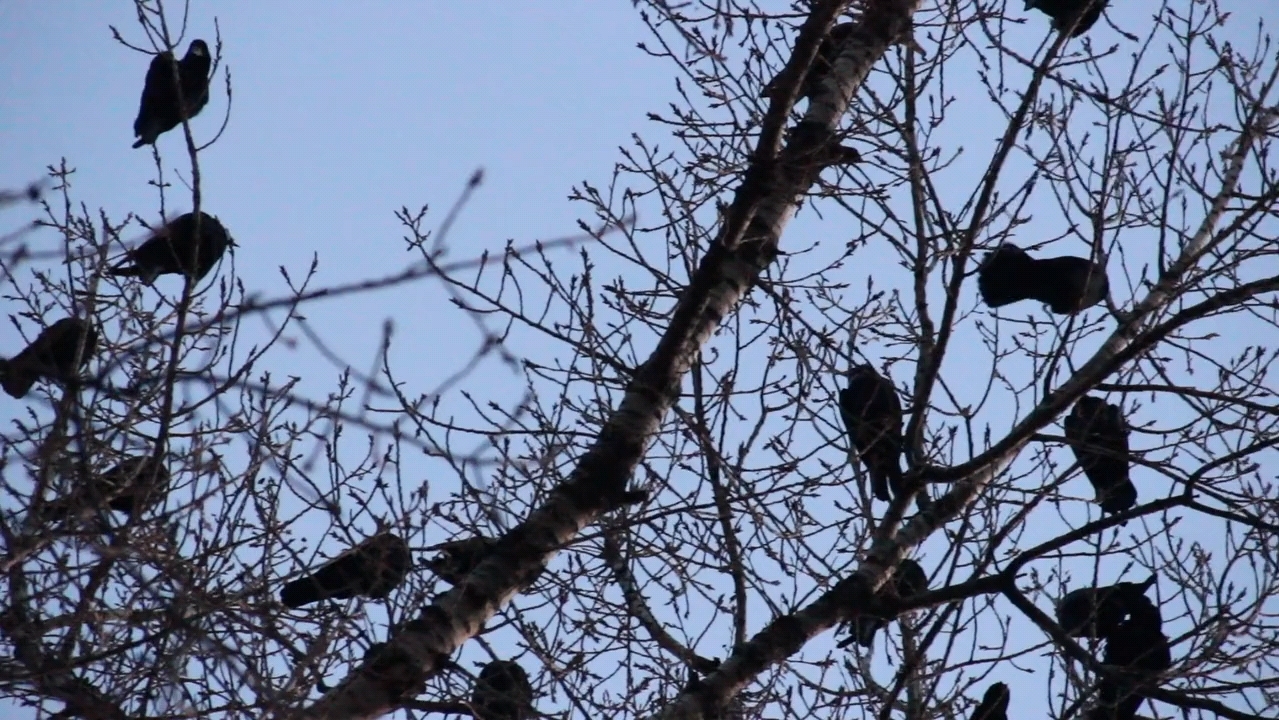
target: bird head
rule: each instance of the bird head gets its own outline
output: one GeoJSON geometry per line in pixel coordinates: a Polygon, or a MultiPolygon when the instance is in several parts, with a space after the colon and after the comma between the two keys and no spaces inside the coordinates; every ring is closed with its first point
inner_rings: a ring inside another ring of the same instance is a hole
{"type": "Polygon", "coordinates": [[[210,57],[210,51],[205,41],[198,39],[192,41],[188,49],[187,54],[188,58],[192,56],[206,58],[210,57]]]}

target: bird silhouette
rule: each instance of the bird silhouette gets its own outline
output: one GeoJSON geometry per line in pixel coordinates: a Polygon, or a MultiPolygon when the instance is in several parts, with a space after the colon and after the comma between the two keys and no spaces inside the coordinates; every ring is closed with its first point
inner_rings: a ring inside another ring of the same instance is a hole
{"type": "Polygon", "coordinates": [[[903,443],[903,414],[899,398],[891,381],[879,375],[871,365],[864,364],[853,367],[849,373],[849,386],[839,392],[838,405],[851,445],[858,453],[870,477],[874,496],[880,500],[888,501],[901,492],[902,476],[900,465],[903,443]]]}
{"type": "MultiPolygon", "coordinates": [[[[881,589],[881,593],[897,599],[906,598],[926,592],[928,588],[927,574],[915,560],[903,559],[893,576],[881,589]]],[[[881,617],[871,613],[860,613],[851,622],[853,634],[838,645],[845,648],[854,641],[866,648],[873,647],[874,639],[879,630],[885,626],[891,618],[881,617]]]]}
{"type": "Polygon", "coordinates": [[[96,350],[98,339],[98,331],[92,324],[80,318],[68,317],[59,320],[40,332],[34,341],[17,355],[7,360],[0,359],[0,384],[6,393],[15,398],[23,398],[40,378],[64,382],[74,381],[78,374],[78,369],[86,364],[96,350]]]}
{"type": "Polygon", "coordinates": [[[1145,697],[1143,689],[1155,684],[1159,675],[1172,667],[1171,654],[1168,638],[1162,633],[1162,618],[1158,607],[1142,594],[1132,601],[1128,618],[1122,621],[1106,641],[1102,663],[1120,671],[1117,678],[1104,677],[1099,684],[1098,703],[1088,715],[1089,720],[1132,720],[1145,697]]]}
{"type": "Polygon", "coordinates": [[[978,289],[983,301],[990,307],[997,308],[1031,298],[1043,303],[1055,314],[1074,314],[1100,303],[1109,293],[1108,278],[1103,267],[1084,258],[1069,256],[1035,259],[1018,246],[1007,242],[986,255],[978,272],[978,289]]]}
{"type": "Polygon", "coordinates": [[[497,543],[495,539],[479,535],[472,537],[443,543],[433,547],[441,553],[425,563],[426,567],[442,579],[453,585],[458,585],[475,567],[479,565],[497,543]]]}
{"type": "Polygon", "coordinates": [[[515,661],[497,660],[485,665],[480,672],[472,692],[471,705],[476,720],[525,720],[533,716],[533,691],[525,670],[515,661]]]}
{"type": "Polygon", "coordinates": [[[228,245],[235,245],[224,226],[213,216],[200,211],[198,222],[195,214],[189,213],[182,215],[158,230],[147,240],[127,253],[126,259],[112,268],[109,273],[114,276],[137,276],[150,285],[160,274],[189,274],[195,282],[203,279],[222,257],[228,245]]]}
{"type": "Polygon", "coordinates": [[[172,53],[165,51],[152,57],[146,76],[138,113],[134,123],[134,134],[138,138],[132,147],[137,148],[154,143],[160,135],[178,126],[184,120],[196,117],[209,101],[209,75],[212,61],[208,46],[203,40],[195,39],[180,62],[176,61],[172,53]],[[174,69],[176,65],[180,86],[174,82],[174,69]]]}
{"type": "Polygon", "coordinates": [[[1088,31],[1099,19],[1109,0],[1026,0],[1024,10],[1037,9],[1052,18],[1052,28],[1060,32],[1066,30],[1077,15],[1087,6],[1082,17],[1071,32],[1071,37],[1077,37],[1088,31]]]}
{"type": "Polygon", "coordinates": [[[981,702],[971,715],[971,720],[1007,720],[1007,712],[1010,701],[1010,691],[1006,684],[999,681],[989,686],[985,693],[981,702]]]}
{"type": "Polygon", "coordinates": [[[404,580],[410,568],[412,557],[407,543],[395,534],[384,532],[369,538],[332,559],[313,573],[286,584],[281,591],[281,601],[286,607],[296,608],[325,599],[347,599],[357,596],[380,599],[385,597],[404,580]]]}
{"type": "MultiPolygon", "coordinates": [[[[425,563],[426,567],[443,580],[452,585],[457,585],[478,566],[497,544],[497,540],[480,534],[473,537],[442,543],[430,549],[440,550],[439,554],[425,563]]],[[[546,569],[542,567],[529,583],[535,582],[546,569]]]]}
{"type": "Polygon", "coordinates": [[[1131,508],[1136,502],[1138,495],[1135,487],[1129,478],[1129,457],[1128,430],[1119,407],[1092,396],[1084,396],[1078,401],[1064,421],[1065,437],[1085,475],[1095,489],[1096,501],[1106,513],[1118,513],[1131,508]]]}
{"type": "Polygon", "coordinates": [[[1070,637],[1106,638],[1112,636],[1129,614],[1131,608],[1148,601],[1144,595],[1156,582],[1157,576],[1153,575],[1142,583],[1123,582],[1108,586],[1077,589],[1066,594],[1057,605],[1057,617],[1059,625],[1070,637]]]}
{"type": "Polygon", "coordinates": [[[52,501],[45,506],[43,516],[46,521],[59,521],[81,508],[100,508],[104,506],[133,518],[165,500],[171,481],[170,475],[162,461],[152,456],[129,456],[104,473],[91,476],[74,488],[68,497],[52,501]]]}

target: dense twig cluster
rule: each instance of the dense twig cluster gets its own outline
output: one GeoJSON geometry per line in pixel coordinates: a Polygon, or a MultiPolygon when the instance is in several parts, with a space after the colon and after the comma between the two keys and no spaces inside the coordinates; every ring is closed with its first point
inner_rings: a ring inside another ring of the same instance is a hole
{"type": "Polygon", "coordinates": [[[1106,0],[1024,3],[1052,20],[1000,4],[822,0],[770,8],[728,0],[692,6],[640,0],[650,53],[679,72],[680,101],[651,118],[663,139],[635,138],[607,183],[573,189],[600,227],[573,265],[550,242],[447,265],[439,246],[479,176],[433,236],[419,212],[400,211],[416,259],[400,273],[353,286],[314,289],[308,275],[280,300],[251,299],[234,281],[231,233],[202,207],[191,119],[205,107],[221,44],[195,40],[179,62],[162,14],[140,2],[141,21],[159,37],[134,131],[140,146],[182,127],[195,207],[120,255],[121,224],[74,215],[66,167],[54,174],[65,209],[45,202],[46,224],[62,234],[65,278],[41,269],[33,252],[0,244],[7,292],[26,338],[0,366],[4,390],[25,403],[5,428],[4,475],[3,694],[72,717],[362,717],[459,713],[487,720],[550,717],[1009,719],[1031,717],[1131,720],[1146,706],[1154,716],[1276,717],[1279,573],[1279,408],[1271,372],[1279,313],[1279,178],[1271,162],[1279,63],[1265,38],[1248,55],[1217,5],[1168,0],[1139,34],[1106,0]],[[367,374],[352,370],[295,311],[313,299],[403,286],[434,277],[485,338],[475,356],[436,388],[389,360],[390,330],[367,374]],[[287,327],[343,369],[324,400],[264,369],[287,327]],[[517,371],[522,387],[494,389],[472,372],[490,357],[517,371]],[[245,347],[243,319],[274,316],[269,338],[245,347]],[[182,277],[180,297],[164,295],[163,274],[182,277]]]}

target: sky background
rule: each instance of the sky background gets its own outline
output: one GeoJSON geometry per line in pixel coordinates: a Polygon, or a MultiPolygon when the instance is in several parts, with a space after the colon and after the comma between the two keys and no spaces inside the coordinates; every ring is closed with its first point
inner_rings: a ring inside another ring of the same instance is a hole
{"type": "MultiPolygon", "coordinates": [[[[585,180],[601,186],[637,131],[651,144],[663,141],[666,131],[645,117],[676,100],[671,64],[636,50],[635,43],[651,39],[630,2],[565,1],[536,3],[331,3],[226,1],[192,3],[189,31],[179,51],[195,36],[213,43],[216,10],[235,91],[230,122],[218,143],[201,155],[205,210],[218,216],[238,242],[234,268],[249,290],[270,298],[288,294],[280,266],[298,278],[318,254],[317,287],[391,274],[410,262],[395,209],[431,204],[427,227],[435,227],[475,169],[484,168],[484,181],[449,236],[454,259],[500,250],[510,238],[520,245],[574,233],[587,208],[566,200],[571,187],[585,180]]],[[[158,208],[151,148],[131,149],[132,125],[148,58],[114,42],[108,27],[114,25],[133,43],[147,45],[127,1],[0,2],[0,188],[22,188],[64,157],[76,170],[72,196],[118,220],[132,211],[154,221],[158,208]]],[[[470,320],[447,305],[436,284],[418,284],[410,291],[370,293],[310,305],[305,313],[330,346],[359,369],[371,362],[385,318],[396,324],[394,362],[413,369],[416,391],[429,391],[469,357],[479,339],[470,320]]],[[[321,397],[340,370],[306,345],[275,349],[268,366],[306,379],[302,390],[321,397]]],[[[220,69],[208,105],[192,125],[198,143],[209,140],[223,118],[227,103],[220,69]]],[[[485,391],[521,390],[520,378],[492,364],[485,391]]],[[[158,145],[171,163],[186,149],[179,130],[162,135],[158,145]]],[[[0,233],[34,216],[30,207],[0,213],[0,233]]],[[[871,261],[857,268],[867,276],[891,269],[871,261]]],[[[813,229],[811,212],[792,227],[791,234],[813,229]]],[[[1027,692],[1024,709],[1038,709],[1043,699],[1027,692]]],[[[1023,30],[1040,40],[1044,27],[1023,30]]],[[[189,210],[189,197],[176,202],[180,211],[189,210]]],[[[135,224],[125,239],[143,235],[135,224]]],[[[0,332],[10,347],[8,321],[0,332]]],[[[12,718],[33,717],[18,708],[12,718]]]]}

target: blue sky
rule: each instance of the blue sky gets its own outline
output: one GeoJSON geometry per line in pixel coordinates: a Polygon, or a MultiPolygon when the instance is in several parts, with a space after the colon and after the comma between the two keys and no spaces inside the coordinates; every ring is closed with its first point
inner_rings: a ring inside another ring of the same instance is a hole
{"type": "MultiPolygon", "coordinates": [[[[235,91],[230,122],[219,143],[201,154],[205,210],[219,216],[237,241],[235,269],[250,291],[276,298],[287,291],[279,266],[297,278],[319,254],[317,285],[332,285],[395,272],[410,261],[394,209],[431,204],[427,227],[435,227],[475,169],[483,167],[486,179],[450,235],[451,259],[572,233],[588,208],[567,201],[570,187],[585,180],[602,186],[636,131],[652,144],[664,141],[666,131],[645,117],[676,100],[672,66],[634,48],[649,35],[629,2],[472,3],[327,3],[231,1],[193,4],[188,36],[214,41],[212,12],[216,9],[235,91]]],[[[150,148],[133,150],[131,128],[148,59],[113,42],[107,26],[116,25],[132,42],[145,44],[129,3],[76,1],[51,4],[0,3],[0,188],[22,187],[64,156],[75,169],[73,197],[118,219],[133,211],[153,221],[157,205],[150,148]]],[[[310,305],[304,313],[331,346],[360,370],[371,362],[384,319],[397,327],[393,363],[412,373],[413,390],[425,393],[457,369],[479,341],[472,323],[450,307],[436,285],[427,282],[403,291],[373,293],[310,305]]],[[[297,349],[277,347],[267,363],[274,371],[305,377],[304,390],[321,397],[339,371],[304,343],[297,349]]],[[[468,387],[495,398],[520,392],[522,381],[492,361],[468,387]]],[[[198,142],[209,139],[220,124],[227,104],[220,70],[209,106],[191,123],[198,142]]],[[[897,268],[886,252],[871,248],[859,254],[852,290],[897,268]]],[[[782,244],[788,247],[847,232],[846,224],[832,232],[805,209],[782,244]]],[[[1041,39],[1047,23],[1032,15],[1032,22],[1009,32],[1028,54],[1041,39]]],[[[1047,201],[1034,231],[1052,237],[1064,223],[1047,201]]],[[[184,143],[176,130],[158,141],[166,161],[180,163],[184,143]]],[[[988,127],[992,137],[1002,127],[988,115],[956,126],[957,135],[988,127]]],[[[983,168],[990,142],[972,139],[966,161],[983,168]]],[[[0,232],[14,227],[32,214],[24,208],[0,214],[0,232]]],[[[978,345],[958,345],[957,363],[985,354],[978,345]]],[[[560,353],[559,347],[515,347],[528,355],[560,353]]],[[[1136,24],[1138,11],[1125,7],[1116,18],[1136,24]]],[[[1017,696],[1040,707],[1042,692],[1028,691],[1017,696]]],[[[1104,24],[1094,34],[1109,43],[1117,40],[1104,24]]],[[[964,198],[969,188],[958,185],[943,191],[964,198]]],[[[134,224],[125,241],[142,234],[134,224]]]]}

